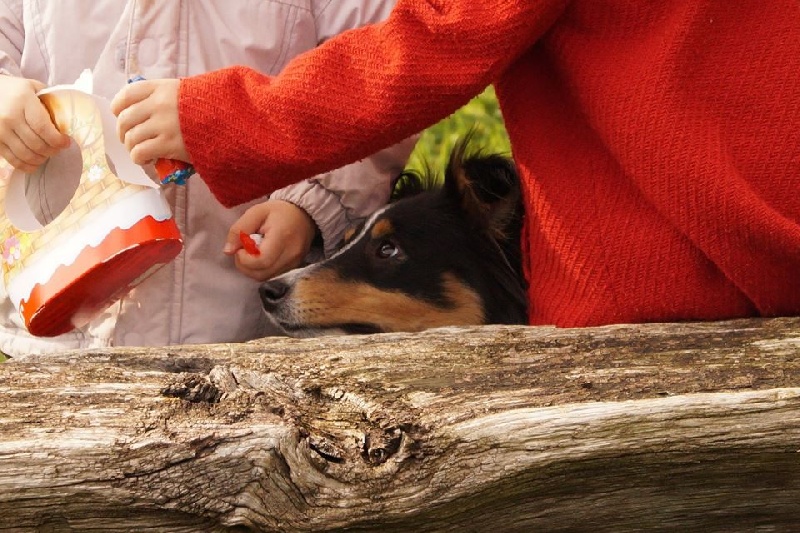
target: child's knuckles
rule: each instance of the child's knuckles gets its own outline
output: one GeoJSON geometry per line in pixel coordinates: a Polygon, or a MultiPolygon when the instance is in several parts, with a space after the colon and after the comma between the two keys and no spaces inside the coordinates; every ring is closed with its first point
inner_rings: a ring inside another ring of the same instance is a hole
{"type": "Polygon", "coordinates": [[[138,165],[145,165],[148,159],[141,149],[137,146],[129,146],[126,141],[126,148],[128,148],[130,152],[130,156],[133,162],[138,165]]]}
{"type": "Polygon", "coordinates": [[[13,130],[16,125],[19,121],[18,115],[12,113],[10,110],[2,110],[0,113],[0,130],[13,130]]]}
{"type": "Polygon", "coordinates": [[[32,130],[38,135],[31,136],[26,139],[26,143],[30,150],[33,158],[38,159],[49,157],[52,154],[50,148],[41,138],[36,130],[32,130]]]}

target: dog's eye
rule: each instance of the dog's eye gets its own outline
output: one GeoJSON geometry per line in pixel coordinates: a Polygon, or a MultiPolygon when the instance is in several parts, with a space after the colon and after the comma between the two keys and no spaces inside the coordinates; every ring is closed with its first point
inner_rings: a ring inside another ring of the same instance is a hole
{"type": "Polygon", "coordinates": [[[379,244],[377,250],[377,254],[379,258],[386,259],[392,258],[398,255],[399,249],[396,244],[390,241],[384,241],[379,244]]]}

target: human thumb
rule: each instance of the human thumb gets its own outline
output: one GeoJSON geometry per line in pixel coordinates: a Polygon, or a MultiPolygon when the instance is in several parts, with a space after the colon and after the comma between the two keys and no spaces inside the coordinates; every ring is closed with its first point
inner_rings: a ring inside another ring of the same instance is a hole
{"type": "Polygon", "coordinates": [[[264,232],[260,230],[265,224],[270,211],[271,203],[268,201],[253,206],[246,210],[238,220],[232,224],[228,232],[223,250],[224,254],[231,255],[235,254],[239,249],[243,248],[242,235],[245,235],[245,241],[251,234],[264,232]]]}
{"type": "Polygon", "coordinates": [[[236,251],[242,247],[242,243],[240,237],[240,231],[235,224],[229,231],[223,249],[223,253],[227,255],[234,255],[236,251]]]}

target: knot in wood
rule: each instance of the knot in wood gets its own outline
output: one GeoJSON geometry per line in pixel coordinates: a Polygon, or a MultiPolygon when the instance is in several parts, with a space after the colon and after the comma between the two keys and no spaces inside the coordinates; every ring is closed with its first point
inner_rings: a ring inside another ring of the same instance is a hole
{"type": "Polygon", "coordinates": [[[169,384],[161,390],[162,396],[178,398],[194,403],[218,403],[222,395],[222,391],[208,380],[207,376],[197,374],[179,376],[176,380],[169,384]]]}
{"type": "Polygon", "coordinates": [[[317,453],[321,457],[327,461],[335,463],[340,463],[344,461],[345,453],[340,447],[335,445],[332,441],[324,437],[312,435],[308,437],[308,442],[310,449],[317,453]]]}
{"type": "Polygon", "coordinates": [[[364,436],[364,443],[362,453],[362,457],[369,463],[376,466],[384,463],[399,450],[402,437],[402,431],[398,428],[390,428],[381,433],[369,433],[364,436]]]}

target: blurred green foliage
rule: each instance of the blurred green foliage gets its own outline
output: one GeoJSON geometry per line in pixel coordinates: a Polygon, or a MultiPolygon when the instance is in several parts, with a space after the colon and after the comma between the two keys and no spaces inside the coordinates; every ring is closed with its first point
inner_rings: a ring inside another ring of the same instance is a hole
{"type": "Polygon", "coordinates": [[[446,165],[451,151],[456,142],[472,130],[471,146],[480,148],[482,152],[511,155],[509,140],[493,86],[489,87],[452,115],[424,131],[409,159],[407,169],[422,173],[429,168],[441,173],[446,165]]]}

